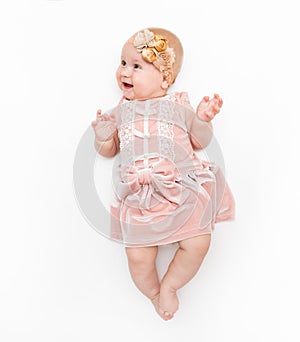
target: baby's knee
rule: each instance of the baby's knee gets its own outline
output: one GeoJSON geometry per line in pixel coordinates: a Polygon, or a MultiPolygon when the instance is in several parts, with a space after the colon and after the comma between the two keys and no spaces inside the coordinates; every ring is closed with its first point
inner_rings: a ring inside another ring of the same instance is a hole
{"type": "Polygon", "coordinates": [[[147,248],[126,248],[126,252],[128,261],[130,264],[137,265],[141,265],[151,263],[155,260],[157,253],[158,252],[153,249],[147,248]]]}
{"type": "Polygon", "coordinates": [[[209,249],[211,241],[211,234],[205,234],[203,235],[197,236],[181,242],[180,247],[197,256],[197,255],[204,256],[206,255],[209,249]]]}
{"type": "Polygon", "coordinates": [[[126,248],[126,252],[127,258],[130,263],[136,264],[140,264],[142,262],[143,258],[143,253],[137,248],[126,248]]]}

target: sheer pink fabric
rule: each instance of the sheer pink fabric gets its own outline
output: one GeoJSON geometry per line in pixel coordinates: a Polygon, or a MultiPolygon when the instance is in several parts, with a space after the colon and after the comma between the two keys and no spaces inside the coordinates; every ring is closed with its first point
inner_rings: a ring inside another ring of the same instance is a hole
{"type": "Polygon", "coordinates": [[[189,131],[193,114],[186,93],[174,93],[161,98],[142,101],[123,101],[113,111],[110,117],[117,125],[120,142],[120,152],[117,165],[113,170],[114,192],[114,198],[111,207],[111,237],[129,246],[147,246],[171,243],[197,235],[212,233],[216,222],[234,219],[234,199],[227,183],[219,167],[210,162],[200,160],[193,150],[189,137],[189,131]]]}

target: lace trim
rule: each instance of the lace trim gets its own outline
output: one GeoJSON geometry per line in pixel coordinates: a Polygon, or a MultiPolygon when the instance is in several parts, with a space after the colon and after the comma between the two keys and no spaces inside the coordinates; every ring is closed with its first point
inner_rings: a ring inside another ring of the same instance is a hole
{"type": "Polygon", "coordinates": [[[134,142],[133,144],[134,138],[133,131],[134,127],[135,105],[133,102],[126,102],[122,104],[121,119],[121,124],[118,130],[118,134],[120,142],[120,151],[124,151],[126,153],[122,153],[122,157],[126,159],[121,162],[133,164],[134,160],[134,142]]]}
{"type": "Polygon", "coordinates": [[[121,151],[128,146],[133,139],[131,138],[133,137],[132,133],[133,129],[132,124],[125,124],[127,125],[122,125],[119,129],[120,151],[121,149],[121,151]]]}
{"type": "Polygon", "coordinates": [[[160,104],[159,118],[158,125],[158,139],[160,151],[161,154],[166,157],[173,161],[175,160],[174,145],[174,123],[169,120],[173,117],[174,109],[174,103],[163,101],[160,104]]]}

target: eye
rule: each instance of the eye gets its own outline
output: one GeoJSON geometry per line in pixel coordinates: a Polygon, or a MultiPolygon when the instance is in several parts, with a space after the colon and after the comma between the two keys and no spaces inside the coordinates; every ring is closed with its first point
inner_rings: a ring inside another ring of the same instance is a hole
{"type": "Polygon", "coordinates": [[[134,66],[134,69],[140,69],[142,67],[138,64],[134,64],[133,68],[134,66]]]}
{"type": "Polygon", "coordinates": [[[126,61],[124,60],[122,60],[121,63],[122,66],[126,66],[126,61]]]}

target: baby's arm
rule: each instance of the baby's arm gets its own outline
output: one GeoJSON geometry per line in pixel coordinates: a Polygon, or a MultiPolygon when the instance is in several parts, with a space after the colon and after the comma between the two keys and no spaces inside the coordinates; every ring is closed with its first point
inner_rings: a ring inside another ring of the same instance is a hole
{"type": "Polygon", "coordinates": [[[195,115],[189,114],[190,118],[189,119],[190,122],[189,127],[190,138],[192,145],[194,149],[201,149],[207,146],[211,140],[213,133],[213,127],[211,121],[215,116],[219,112],[223,102],[219,95],[215,94],[213,98],[211,99],[207,96],[204,97],[198,106],[195,115]]]}
{"type": "Polygon", "coordinates": [[[97,110],[97,119],[91,123],[95,133],[95,148],[102,156],[107,157],[113,157],[118,153],[119,149],[119,141],[116,126],[114,122],[110,120],[109,116],[107,114],[101,115],[101,110],[97,110]]]}

